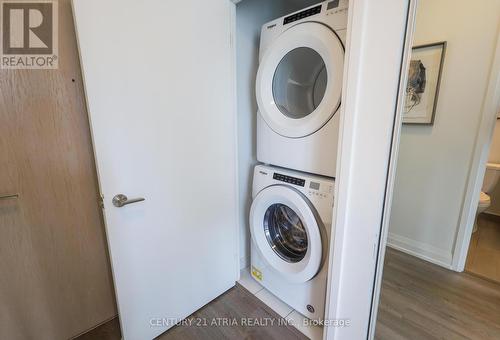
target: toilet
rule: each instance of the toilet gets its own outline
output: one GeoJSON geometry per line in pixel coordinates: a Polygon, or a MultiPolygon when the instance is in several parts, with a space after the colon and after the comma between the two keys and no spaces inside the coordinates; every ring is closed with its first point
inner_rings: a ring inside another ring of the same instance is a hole
{"type": "Polygon", "coordinates": [[[489,195],[496,185],[500,177],[500,163],[487,163],[485,175],[483,182],[482,188],[479,199],[478,206],[475,218],[473,232],[476,232],[478,227],[477,222],[478,215],[483,212],[489,207],[491,203],[491,199],[489,195]]]}

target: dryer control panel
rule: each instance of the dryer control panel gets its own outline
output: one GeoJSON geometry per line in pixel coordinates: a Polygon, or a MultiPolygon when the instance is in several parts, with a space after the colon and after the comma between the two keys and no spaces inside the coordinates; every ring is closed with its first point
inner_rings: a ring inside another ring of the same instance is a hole
{"type": "Polygon", "coordinates": [[[285,25],[292,22],[303,19],[310,16],[320,13],[322,5],[317,5],[319,6],[312,7],[297,13],[295,13],[284,18],[283,23],[283,25],[285,25]]]}
{"type": "Polygon", "coordinates": [[[349,4],[349,0],[328,0],[286,15],[263,24],[261,31],[259,54],[260,60],[266,51],[275,39],[277,39],[282,33],[298,24],[305,22],[315,22],[323,24],[335,31],[342,41],[345,46],[346,41],[347,17],[349,4]]]}

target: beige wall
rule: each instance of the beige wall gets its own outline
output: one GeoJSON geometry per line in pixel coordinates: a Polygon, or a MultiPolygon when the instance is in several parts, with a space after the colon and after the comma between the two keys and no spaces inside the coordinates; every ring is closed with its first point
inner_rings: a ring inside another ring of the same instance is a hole
{"type": "MultiPolygon", "coordinates": [[[[496,163],[500,163],[500,120],[497,120],[494,133],[489,156],[488,162],[496,163]]],[[[500,216],[500,181],[494,189],[490,194],[491,199],[492,203],[490,207],[486,212],[500,216]]]]}
{"type": "Polygon", "coordinates": [[[417,45],[441,41],[448,41],[434,126],[403,125],[389,234],[389,244],[444,266],[450,265],[469,171],[480,120],[481,110],[494,53],[500,19],[500,0],[485,0],[471,7],[470,1],[458,0],[421,0],[418,9],[414,44],[417,45]]]}
{"type": "Polygon", "coordinates": [[[58,0],[59,68],[55,70],[0,70],[0,194],[18,193],[19,199],[0,201],[0,339],[17,340],[33,339],[42,340],[62,340],[71,338],[117,315],[112,278],[99,199],[97,180],[72,15],[70,0],[58,0]]]}

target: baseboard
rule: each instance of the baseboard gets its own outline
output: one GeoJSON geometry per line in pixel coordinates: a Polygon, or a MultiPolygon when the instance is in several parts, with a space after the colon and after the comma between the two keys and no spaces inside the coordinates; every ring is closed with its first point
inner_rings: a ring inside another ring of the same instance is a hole
{"type": "Polygon", "coordinates": [[[387,246],[432,263],[438,265],[447,269],[452,269],[452,252],[447,252],[441,249],[428,244],[413,240],[402,236],[389,233],[387,241],[387,246]]]}
{"type": "Polygon", "coordinates": [[[479,215],[489,220],[496,222],[500,222],[500,215],[494,212],[488,211],[486,211],[479,215]]]}
{"type": "Polygon", "coordinates": [[[106,324],[110,322],[116,318],[118,318],[118,314],[115,315],[88,329],[75,336],[69,339],[74,340],[78,340],[78,339],[81,335],[84,339],[86,334],[93,332],[92,331],[96,330],[101,327],[106,325],[106,324]]]}

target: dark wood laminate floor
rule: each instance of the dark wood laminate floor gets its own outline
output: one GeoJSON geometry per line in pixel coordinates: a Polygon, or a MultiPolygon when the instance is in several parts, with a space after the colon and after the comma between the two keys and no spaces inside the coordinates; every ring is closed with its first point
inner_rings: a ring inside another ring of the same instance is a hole
{"type": "MultiPolygon", "coordinates": [[[[401,339],[500,339],[500,285],[465,273],[456,273],[389,248],[386,257],[376,333],[376,339],[386,340],[401,339]]],[[[255,327],[228,326],[222,327],[214,327],[176,326],[159,337],[158,340],[179,339],[306,339],[303,335],[291,326],[255,327]]],[[[189,318],[204,318],[208,319],[224,317],[237,318],[272,318],[279,319],[280,317],[249,292],[240,286],[237,286],[195,313],[189,318]]],[[[120,340],[119,322],[116,319],[78,338],[78,340],[120,340]]]]}
{"type": "Polygon", "coordinates": [[[390,340],[395,339],[500,339],[500,285],[474,276],[466,273],[456,273],[392,249],[388,248],[386,257],[376,333],[376,339],[390,340]]]}
{"type": "MultiPolygon", "coordinates": [[[[279,340],[308,339],[293,327],[283,322],[279,325],[277,320],[283,320],[280,316],[244,288],[238,285],[204,307],[189,317],[193,322],[192,326],[184,325],[175,326],[157,338],[158,340],[183,339],[189,340],[202,339],[211,339],[215,340],[226,339],[272,339],[279,340]],[[213,320],[220,323],[220,317],[238,321],[238,325],[223,325],[218,327],[206,325],[201,327],[199,320],[207,320],[207,324],[213,320]],[[269,320],[276,320],[274,325],[265,326],[246,326],[241,324],[241,319],[262,320],[262,325],[269,320]]],[[[77,338],[77,340],[120,340],[121,336],[118,319],[113,320],[77,338]]]]}

